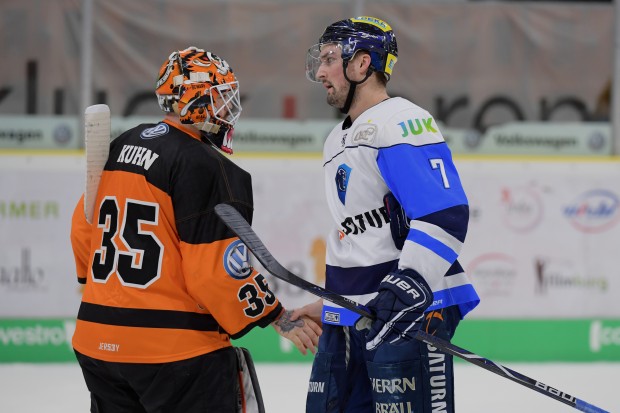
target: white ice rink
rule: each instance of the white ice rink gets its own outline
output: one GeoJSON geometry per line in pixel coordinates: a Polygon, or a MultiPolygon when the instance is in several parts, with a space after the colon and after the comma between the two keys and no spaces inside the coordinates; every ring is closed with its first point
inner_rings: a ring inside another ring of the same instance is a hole
{"type": "MultiPolygon", "coordinates": [[[[0,413],[86,413],[89,409],[88,393],[82,381],[81,373],[76,363],[61,364],[0,364],[0,413]]],[[[476,366],[459,362],[456,366],[456,386],[457,412],[462,413],[532,413],[577,412],[573,408],[476,366]]],[[[620,363],[554,364],[540,364],[502,363],[507,367],[531,378],[538,380],[585,401],[612,412],[620,412],[620,363]]],[[[305,390],[310,370],[310,364],[258,364],[257,369],[265,401],[267,413],[293,413],[304,412],[305,390]]]]}

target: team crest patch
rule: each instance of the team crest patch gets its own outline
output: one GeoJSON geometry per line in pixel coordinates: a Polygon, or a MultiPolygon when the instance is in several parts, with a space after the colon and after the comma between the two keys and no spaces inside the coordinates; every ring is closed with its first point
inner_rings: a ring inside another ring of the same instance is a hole
{"type": "Polygon", "coordinates": [[[169,132],[169,128],[167,124],[165,123],[160,123],[154,127],[145,129],[141,132],[140,137],[143,139],[152,139],[166,134],[169,132]]]}
{"type": "Polygon", "coordinates": [[[250,264],[250,256],[249,251],[245,245],[240,240],[236,240],[229,245],[225,251],[223,259],[223,265],[226,272],[229,275],[233,278],[241,280],[250,276],[252,272],[252,268],[250,264]]]}
{"type": "Polygon", "coordinates": [[[336,187],[338,194],[338,196],[342,204],[345,205],[346,194],[347,190],[348,183],[352,169],[345,164],[341,164],[338,168],[336,173],[335,180],[336,187]]]}

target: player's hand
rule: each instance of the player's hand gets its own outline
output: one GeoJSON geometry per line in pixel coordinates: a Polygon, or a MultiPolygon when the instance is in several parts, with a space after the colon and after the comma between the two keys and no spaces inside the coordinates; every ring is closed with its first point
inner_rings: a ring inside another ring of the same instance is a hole
{"type": "Polygon", "coordinates": [[[366,305],[377,317],[372,323],[366,336],[366,349],[371,351],[377,348],[381,343],[386,342],[392,344],[401,344],[405,341],[414,339],[415,333],[420,327],[425,311],[433,301],[432,291],[422,276],[412,269],[403,269],[388,274],[379,285],[378,295],[366,305]]]}
{"type": "Polygon", "coordinates": [[[277,333],[293,342],[297,348],[302,354],[306,355],[308,350],[315,355],[319,337],[322,332],[321,327],[309,317],[303,316],[295,320],[290,319],[293,311],[285,310],[279,318],[271,324],[277,333]]]}
{"type": "Polygon", "coordinates": [[[323,301],[324,300],[320,299],[316,301],[299,308],[293,310],[290,319],[294,321],[303,316],[309,317],[311,319],[320,326],[322,326],[322,315],[323,301]]]}

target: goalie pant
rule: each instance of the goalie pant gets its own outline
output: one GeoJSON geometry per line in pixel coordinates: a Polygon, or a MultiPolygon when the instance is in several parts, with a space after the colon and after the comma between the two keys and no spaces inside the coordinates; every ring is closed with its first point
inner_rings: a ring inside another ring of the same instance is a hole
{"type": "MultiPolygon", "coordinates": [[[[410,413],[415,412],[454,413],[454,376],[452,356],[444,354],[432,346],[417,340],[413,340],[401,345],[381,344],[378,349],[371,352],[365,350],[365,335],[354,327],[324,324],[318,351],[313,364],[307,396],[306,413],[322,412],[329,413],[349,412],[362,413],[410,413]]],[[[422,326],[422,330],[445,340],[450,340],[460,320],[460,313],[456,305],[428,313],[422,326]]]]}
{"type": "Polygon", "coordinates": [[[76,351],[76,357],[82,369],[86,383],[91,393],[91,404],[90,411],[102,413],[113,413],[123,411],[182,411],[188,413],[210,412],[233,413],[265,413],[258,381],[250,353],[244,348],[228,347],[214,352],[184,360],[167,363],[121,363],[104,361],[93,358],[76,351]]]}

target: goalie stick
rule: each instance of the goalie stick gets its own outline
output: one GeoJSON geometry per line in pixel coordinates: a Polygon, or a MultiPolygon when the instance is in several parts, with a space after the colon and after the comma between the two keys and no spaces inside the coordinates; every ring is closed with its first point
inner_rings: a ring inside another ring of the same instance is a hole
{"type": "MultiPolygon", "coordinates": [[[[248,223],[235,208],[227,204],[217,204],[214,211],[222,220],[240,239],[269,273],[276,277],[324,299],[348,309],[364,317],[374,319],[374,315],[366,308],[350,299],[339,295],[307,281],[284,268],[270,253],[248,223]]],[[[416,339],[432,346],[446,353],[460,358],[466,361],[563,403],[583,412],[590,413],[609,413],[609,412],[543,383],[454,345],[447,341],[418,330],[416,334],[416,339]]]]}
{"type": "Polygon", "coordinates": [[[109,152],[111,126],[110,123],[110,111],[108,106],[104,104],[98,104],[87,107],[84,114],[85,130],[86,172],[86,184],[84,196],[84,210],[86,218],[89,224],[92,222],[96,197],[99,184],[103,169],[108,158],[109,152]]]}

